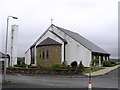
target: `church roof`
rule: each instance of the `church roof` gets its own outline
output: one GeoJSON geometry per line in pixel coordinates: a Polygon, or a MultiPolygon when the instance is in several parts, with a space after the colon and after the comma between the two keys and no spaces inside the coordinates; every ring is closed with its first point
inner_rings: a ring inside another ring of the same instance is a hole
{"type": "Polygon", "coordinates": [[[81,44],[88,49],[93,52],[99,53],[110,54],[108,53],[104,50],[93,43],[82,36],[77,33],[64,29],[60,27],[54,25],[54,26],[69,36],[75,40],[79,43],[81,44]]]}
{"type": "Polygon", "coordinates": [[[60,39],[65,43],[67,44],[67,40],[66,40],[62,38],[57,34],[55,32],[48,30],[60,39]]]}
{"type": "MultiPolygon", "coordinates": [[[[88,49],[92,52],[97,53],[110,54],[108,53],[104,50],[93,43],[85,38],[79,34],[66,29],[56,26],[52,24],[49,28],[54,26],[55,27],[62,31],[62,32],[66,34],[82,45],[88,49]]],[[[50,38],[48,38],[39,44],[37,45],[46,45],[55,44],[59,44],[61,43],[57,42],[54,40],[50,38]]],[[[42,36],[44,36],[47,31],[49,31],[49,29],[47,29],[34,43],[31,47],[34,47],[39,40],[40,40],[42,36]]],[[[62,41],[67,42],[67,40],[61,38],[60,35],[59,38],[63,39],[62,40],[62,41]]],[[[53,32],[52,31],[50,32],[54,34],[58,36],[57,37],[59,36],[53,32]]]]}
{"type": "Polygon", "coordinates": [[[43,41],[39,44],[38,45],[38,46],[45,45],[60,45],[62,44],[58,42],[48,37],[48,38],[43,41]]]}

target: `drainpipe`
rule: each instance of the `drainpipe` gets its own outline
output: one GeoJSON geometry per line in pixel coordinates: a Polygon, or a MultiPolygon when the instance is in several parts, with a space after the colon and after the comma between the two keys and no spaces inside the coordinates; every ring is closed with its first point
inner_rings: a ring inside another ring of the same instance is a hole
{"type": "Polygon", "coordinates": [[[66,60],[65,61],[66,54],[65,45],[68,43],[64,41],[64,63],[66,60]]]}
{"type": "Polygon", "coordinates": [[[64,63],[65,61],[65,55],[66,57],[65,52],[65,41],[64,44],[64,63]]]}

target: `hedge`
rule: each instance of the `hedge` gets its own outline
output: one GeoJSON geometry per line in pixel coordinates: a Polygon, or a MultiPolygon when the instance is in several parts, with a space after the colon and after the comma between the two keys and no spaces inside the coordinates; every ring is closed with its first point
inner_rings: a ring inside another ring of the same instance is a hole
{"type": "Polygon", "coordinates": [[[45,68],[41,68],[43,69],[37,68],[7,68],[7,73],[11,74],[9,73],[13,74],[17,73],[22,74],[63,74],[61,75],[67,74],[71,75],[76,74],[82,74],[82,72],[78,69],[59,69],[45,68]]]}

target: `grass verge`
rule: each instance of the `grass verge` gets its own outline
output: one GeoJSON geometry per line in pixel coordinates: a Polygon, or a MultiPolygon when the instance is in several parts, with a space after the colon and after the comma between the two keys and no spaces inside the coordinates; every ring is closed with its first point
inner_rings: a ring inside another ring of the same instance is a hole
{"type": "Polygon", "coordinates": [[[8,84],[12,82],[9,80],[5,80],[7,81],[2,81],[2,84],[8,84]]]}
{"type": "Polygon", "coordinates": [[[89,72],[91,68],[91,72],[95,72],[106,68],[100,67],[90,67],[92,68],[88,67],[90,68],[85,68],[84,72],[82,73],[89,73],[89,72]]]}

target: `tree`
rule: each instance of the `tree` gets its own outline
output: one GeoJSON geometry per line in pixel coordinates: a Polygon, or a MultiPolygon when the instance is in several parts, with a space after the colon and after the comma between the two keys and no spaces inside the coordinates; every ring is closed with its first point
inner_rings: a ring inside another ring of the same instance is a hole
{"type": "Polygon", "coordinates": [[[78,66],[78,69],[82,72],[83,72],[85,68],[82,62],[81,60],[78,66]]]}
{"type": "Polygon", "coordinates": [[[71,64],[72,68],[76,68],[78,64],[77,65],[77,61],[73,61],[71,64]]]}

